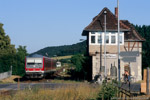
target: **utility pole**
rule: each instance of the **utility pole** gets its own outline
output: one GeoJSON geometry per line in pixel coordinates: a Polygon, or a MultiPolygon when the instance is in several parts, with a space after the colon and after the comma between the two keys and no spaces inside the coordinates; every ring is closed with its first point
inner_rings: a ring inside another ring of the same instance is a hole
{"type": "Polygon", "coordinates": [[[107,78],[107,72],[106,59],[106,17],[107,11],[104,11],[104,25],[105,23],[104,30],[104,60],[105,72],[105,78],[107,78]]]}
{"type": "Polygon", "coordinates": [[[119,13],[119,0],[117,0],[117,4],[118,12],[118,80],[120,84],[120,26],[119,13]]]}

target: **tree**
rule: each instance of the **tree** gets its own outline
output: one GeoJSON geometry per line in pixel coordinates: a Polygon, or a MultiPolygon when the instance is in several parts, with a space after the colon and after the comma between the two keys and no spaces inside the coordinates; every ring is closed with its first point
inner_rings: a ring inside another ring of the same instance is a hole
{"type": "Polygon", "coordinates": [[[46,52],[49,56],[53,57],[55,55],[60,56],[73,55],[80,54],[84,54],[86,51],[86,41],[84,41],[82,42],[70,45],[59,46],[47,47],[37,51],[37,52],[32,53],[32,54],[36,54],[45,55],[46,52]]]}
{"type": "Polygon", "coordinates": [[[0,72],[4,72],[10,70],[10,67],[12,63],[12,60],[13,56],[16,52],[15,46],[11,44],[9,36],[5,34],[3,27],[3,24],[0,23],[0,72]]]}
{"type": "Polygon", "coordinates": [[[71,59],[72,63],[76,66],[75,67],[76,72],[81,72],[83,69],[82,65],[84,62],[85,57],[83,55],[79,54],[78,55],[74,55],[71,59]]]}
{"type": "Polygon", "coordinates": [[[13,66],[13,74],[17,75],[21,75],[21,76],[25,74],[25,57],[27,54],[26,46],[20,46],[16,49],[15,50],[15,45],[13,45],[12,46],[11,41],[8,35],[6,35],[3,28],[3,24],[0,23],[0,72],[5,72],[9,70],[10,70],[10,66],[13,66]]]}
{"type": "Polygon", "coordinates": [[[73,64],[75,68],[75,69],[74,73],[72,73],[74,78],[77,79],[81,79],[79,80],[85,79],[83,80],[87,79],[85,80],[91,80],[91,75],[92,77],[91,72],[91,66],[90,61],[91,63],[89,56],[86,56],[82,54],[79,54],[72,56],[71,61],[73,64]]]}
{"type": "Polygon", "coordinates": [[[146,40],[147,41],[143,42],[142,51],[142,64],[143,68],[145,68],[149,66],[150,68],[150,26],[146,26],[146,25],[141,26],[135,25],[136,30],[140,33],[140,35],[146,39],[146,40]]]}
{"type": "Polygon", "coordinates": [[[14,56],[13,69],[13,74],[18,75],[19,75],[23,76],[25,73],[25,56],[29,55],[27,53],[26,46],[20,46],[17,48],[17,52],[15,58],[14,56]]]}
{"type": "Polygon", "coordinates": [[[0,57],[5,56],[3,55],[14,54],[16,52],[15,47],[15,46],[11,44],[9,36],[5,34],[3,27],[3,24],[0,23],[0,57]]]}

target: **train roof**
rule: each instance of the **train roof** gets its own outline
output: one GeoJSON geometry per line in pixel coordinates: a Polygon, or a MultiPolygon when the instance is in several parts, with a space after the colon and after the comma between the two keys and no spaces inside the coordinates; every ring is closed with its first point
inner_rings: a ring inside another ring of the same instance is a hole
{"type": "MultiPolygon", "coordinates": [[[[32,54],[28,56],[25,57],[28,58],[44,58],[42,57],[46,58],[51,59],[53,58],[48,57],[38,54],[32,54]]],[[[53,60],[54,60],[55,59],[53,59],[53,60]]]]}
{"type": "Polygon", "coordinates": [[[33,55],[26,56],[29,57],[37,58],[41,58],[45,57],[45,56],[37,54],[33,54],[33,55]]]}

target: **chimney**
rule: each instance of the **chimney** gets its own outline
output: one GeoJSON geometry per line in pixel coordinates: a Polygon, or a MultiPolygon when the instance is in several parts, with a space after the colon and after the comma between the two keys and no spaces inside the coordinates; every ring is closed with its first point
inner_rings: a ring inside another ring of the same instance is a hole
{"type": "Polygon", "coordinates": [[[115,15],[118,19],[118,9],[119,8],[115,7],[115,15]]]}

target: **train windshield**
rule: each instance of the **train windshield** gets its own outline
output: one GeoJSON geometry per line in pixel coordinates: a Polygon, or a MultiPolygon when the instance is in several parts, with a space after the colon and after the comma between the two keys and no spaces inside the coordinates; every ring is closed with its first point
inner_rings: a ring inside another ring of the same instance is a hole
{"type": "Polygon", "coordinates": [[[25,67],[30,68],[42,68],[42,64],[43,66],[42,62],[42,58],[27,58],[27,66],[25,67]]]}

